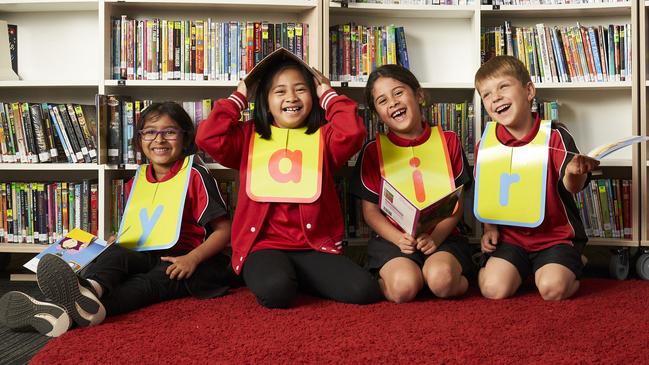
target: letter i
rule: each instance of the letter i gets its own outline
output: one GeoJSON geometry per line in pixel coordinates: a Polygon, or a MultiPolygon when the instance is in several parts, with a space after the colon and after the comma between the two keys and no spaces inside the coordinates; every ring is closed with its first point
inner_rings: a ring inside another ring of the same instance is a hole
{"type": "Polygon", "coordinates": [[[415,194],[416,198],[418,202],[424,202],[426,197],[423,180],[423,176],[421,172],[418,168],[420,164],[420,160],[416,157],[412,157],[409,162],[410,165],[413,169],[412,175],[413,179],[415,194]]]}

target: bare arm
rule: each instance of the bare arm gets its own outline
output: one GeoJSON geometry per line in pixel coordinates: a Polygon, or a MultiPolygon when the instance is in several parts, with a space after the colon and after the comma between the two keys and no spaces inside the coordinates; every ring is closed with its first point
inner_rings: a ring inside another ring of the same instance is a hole
{"type": "Polygon", "coordinates": [[[215,219],[210,222],[210,226],[213,231],[202,244],[195,248],[185,255],[176,257],[162,257],[161,260],[173,263],[167,269],[166,273],[172,279],[184,279],[188,278],[192,275],[199,264],[222,251],[226,246],[230,240],[231,226],[231,221],[225,217],[221,217],[215,219]]]}

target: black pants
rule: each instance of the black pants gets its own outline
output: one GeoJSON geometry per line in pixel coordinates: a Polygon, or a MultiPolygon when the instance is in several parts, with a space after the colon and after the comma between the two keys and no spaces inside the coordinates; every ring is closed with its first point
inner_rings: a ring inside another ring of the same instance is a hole
{"type": "Polygon", "coordinates": [[[124,313],[163,301],[180,298],[192,295],[201,298],[209,298],[224,295],[228,289],[228,284],[232,277],[228,256],[219,254],[201,263],[189,279],[177,280],[170,279],[166,273],[166,269],[171,263],[160,261],[161,256],[178,256],[184,254],[167,250],[139,252],[130,250],[117,245],[112,245],[84,270],[82,276],[97,282],[103,287],[103,294],[100,300],[105,307],[108,315],[124,313]]]}
{"type": "Polygon", "coordinates": [[[325,253],[312,250],[298,251],[270,250],[261,250],[252,253],[247,258],[243,268],[243,277],[246,284],[255,295],[260,304],[269,308],[284,308],[289,307],[300,290],[313,295],[335,300],[341,302],[357,304],[367,304],[379,301],[382,297],[378,282],[365,270],[344,256],[325,253]]]}

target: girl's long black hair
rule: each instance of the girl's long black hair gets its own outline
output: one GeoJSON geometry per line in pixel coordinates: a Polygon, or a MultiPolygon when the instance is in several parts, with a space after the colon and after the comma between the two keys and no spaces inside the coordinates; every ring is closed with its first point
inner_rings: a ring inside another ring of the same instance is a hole
{"type": "Polygon", "coordinates": [[[312,98],[312,107],[311,111],[307,117],[306,123],[307,129],[306,134],[311,134],[317,131],[324,122],[324,110],[320,107],[313,75],[302,65],[294,61],[287,60],[273,66],[262,77],[256,89],[254,101],[255,103],[253,117],[256,132],[264,139],[270,139],[271,135],[271,126],[274,119],[269,109],[268,98],[273,78],[277,73],[288,68],[293,68],[299,71],[306,83],[312,98]]]}

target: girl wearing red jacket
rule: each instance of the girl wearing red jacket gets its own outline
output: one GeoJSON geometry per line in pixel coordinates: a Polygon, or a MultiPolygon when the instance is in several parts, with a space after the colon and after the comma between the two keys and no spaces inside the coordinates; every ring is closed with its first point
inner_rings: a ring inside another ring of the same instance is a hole
{"type": "Polygon", "coordinates": [[[196,144],[222,165],[239,171],[241,185],[232,228],[233,269],[240,274],[261,305],[271,308],[285,308],[290,306],[299,291],[347,303],[364,304],[377,301],[382,297],[377,281],[366,271],[342,255],[343,220],[332,174],[361,148],[366,132],[362,120],[357,115],[357,103],[335,92],[324,75],[293,60],[284,60],[274,63],[260,78],[255,94],[254,119],[240,123],[241,111],[247,107],[247,86],[242,80],[233,94],[216,102],[207,120],[199,124],[196,144]]]}

